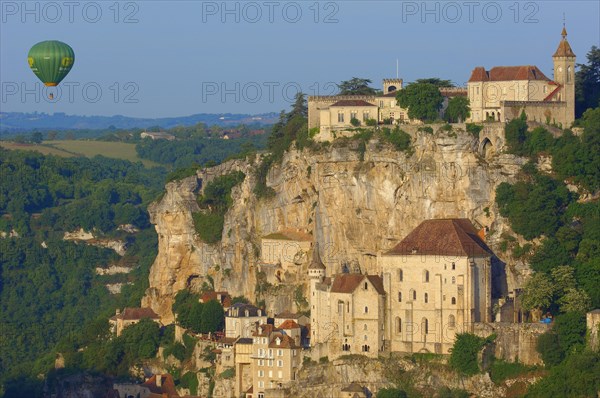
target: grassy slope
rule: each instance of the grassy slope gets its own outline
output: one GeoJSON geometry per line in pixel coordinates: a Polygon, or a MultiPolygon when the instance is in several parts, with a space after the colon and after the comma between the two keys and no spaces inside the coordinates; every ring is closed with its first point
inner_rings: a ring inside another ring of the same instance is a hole
{"type": "Polygon", "coordinates": [[[42,145],[28,144],[18,144],[11,142],[0,142],[0,146],[7,149],[16,150],[16,149],[37,151],[44,154],[50,154],[65,157],[79,156],[92,157],[97,155],[101,155],[107,157],[128,160],[134,162],[141,161],[147,167],[159,166],[157,163],[139,158],[135,150],[135,144],[116,142],[77,140],[58,140],[56,141],[44,141],[42,145]]]}

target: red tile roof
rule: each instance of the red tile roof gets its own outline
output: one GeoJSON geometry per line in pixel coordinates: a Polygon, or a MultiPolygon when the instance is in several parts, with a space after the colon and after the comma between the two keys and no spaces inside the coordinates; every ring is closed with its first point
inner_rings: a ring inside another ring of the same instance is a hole
{"type": "Polygon", "coordinates": [[[341,107],[354,106],[359,107],[357,106],[364,107],[376,107],[376,105],[374,105],[366,101],[362,100],[341,100],[329,106],[332,107],[341,107]]]}
{"type": "Polygon", "coordinates": [[[290,319],[286,320],[286,321],[279,325],[278,329],[298,329],[301,327],[296,322],[290,319]]]}
{"type": "Polygon", "coordinates": [[[482,67],[476,67],[472,72],[469,82],[496,81],[534,80],[542,80],[549,81],[550,79],[543,74],[536,66],[527,65],[525,66],[503,66],[495,67],[488,71],[487,71],[482,67]]]}
{"type": "Polygon", "coordinates": [[[154,375],[147,380],[143,385],[147,387],[152,393],[149,397],[166,397],[171,398],[180,397],[176,390],[174,380],[170,374],[164,374],[162,375],[154,375]],[[161,379],[161,387],[157,386],[156,381],[159,376],[161,379]]]}
{"type": "Polygon", "coordinates": [[[365,278],[369,280],[379,294],[385,294],[383,287],[383,283],[381,277],[374,275],[370,275],[366,276],[361,274],[340,274],[335,277],[330,291],[336,293],[353,293],[365,278]]]}
{"type": "Polygon", "coordinates": [[[294,339],[289,336],[282,333],[277,333],[276,336],[275,334],[269,344],[269,348],[297,348],[294,339]],[[280,344],[278,345],[276,341],[277,338],[281,339],[280,340],[280,344]]]}
{"type": "Polygon", "coordinates": [[[575,57],[575,55],[566,38],[567,36],[567,32],[565,27],[563,27],[561,34],[563,38],[559,44],[559,45],[553,57],[575,57]]]}
{"type": "Polygon", "coordinates": [[[433,219],[424,221],[391,250],[386,254],[397,255],[408,255],[412,254],[421,255],[431,255],[470,256],[490,256],[492,252],[478,235],[478,232],[473,225],[468,219],[433,219]]]}
{"type": "Polygon", "coordinates": [[[151,308],[145,307],[143,308],[125,308],[122,313],[111,318],[113,319],[132,320],[140,320],[145,318],[156,319],[160,318],[151,308]]]}
{"type": "Polygon", "coordinates": [[[230,307],[232,300],[230,295],[225,291],[218,292],[210,291],[211,292],[206,292],[202,294],[200,298],[201,302],[205,303],[212,300],[218,301],[222,306],[226,307],[230,307]]]}

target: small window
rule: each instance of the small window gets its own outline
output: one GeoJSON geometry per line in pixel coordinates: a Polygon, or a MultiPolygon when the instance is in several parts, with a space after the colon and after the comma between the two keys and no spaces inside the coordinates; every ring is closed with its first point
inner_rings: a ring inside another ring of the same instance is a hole
{"type": "Polygon", "coordinates": [[[428,293],[425,293],[424,296],[424,302],[427,303],[428,303],[428,293]]]}
{"type": "Polygon", "coordinates": [[[364,311],[366,313],[368,313],[368,308],[369,307],[365,306],[364,311]]]}
{"type": "Polygon", "coordinates": [[[356,111],[352,111],[350,115],[351,117],[351,119],[356,119],[357,114],[356,111]]]}
{"type": "Polygon", "coordinates": [[[457,298],[453,297],[451,299],[451,304],[454,305],[456,304],[456,299],[457,298]]]}
{"type": "Polygon", "coordinates": [[[368,290],[368,284],[366,281],[364,284],[364,290],[368,290]]]}
{"type": "Polygon", "coordinates": [[[417,294],[415,290],[413,290],[412,293],[413,293],[412,296],[413,300],[416,300],[417,298],[417,294]]]}
{"type": "Polygon", "coordinates": [[[339,114],[338,112],[338,121],[339,123],[343,123],[344,121],[344,115],[341,111],[339,114]]]}
{"type": "Polygon", "coordinates": [[[400,292],[398,292],[398,302],[402,302],[402,293],[400,292]]]}
{"type": "Polygon", "coordinates": [[[396,333],[401,333],[402,331],[402,322],[401,318],[397,317],[396,318],[396,333]]]}
{"type": "Polygon", "coordinates": [[[452,280],[452,284],[455,284],[456,283],[456,279],[453,275],[452,280]]]}
{"type": "Polygon", "coordinates": [[[424,270],[423,279],[425,283],[429,282],[429,272],[428,270],[424,270]]]}
{"type": "Polygon", "coordinates": [[[452,264],[452,270],[455,270],[456,268],[456,266],[454,262],[452,264]]]}
{"type": "Polygon", "coordinates": [[[428,320],[427,318],[423,318],[422,321],[422,329],[425,334],[429,333],[428,324],[428,320]]]}
{"type": "Polygon", "coordinates": [[[370,119],[370,114],[367,110],[366,112],[363,112],[363,121],[365,121],[365,122],[370,119]]]}
{"type": "Polygon", "coordinates": [[[368,328],[367,324],[364,324],[364,331],[367,331],[368,329],[368,328]]]}
{"type": "Polygon", "coordinates": [[[400,269],[398,271],[398,281],[402,282],[403,280],[403,271],[404,270],[400,269]]]}
{"type": "Polygon", "coordinates": [[[453,328],[455,327],[455,319],[454,315],[449,315],[448,320],[448,327],[453,328]]]}

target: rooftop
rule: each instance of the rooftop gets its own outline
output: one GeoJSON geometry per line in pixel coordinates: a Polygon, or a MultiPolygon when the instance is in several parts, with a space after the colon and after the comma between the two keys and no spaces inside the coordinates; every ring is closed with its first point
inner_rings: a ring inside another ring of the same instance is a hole
{"type": "Polygon", "coordinates": [[[331,105],[330,107],[346,107],[350,106],[359,107],[376,107],[376,105],[375,105],[363,100],[340,100],[331,105]]]}
{"type": "Polygon", "coordinates": [[[525,81],[537,80],[550,81],[537,66],[528,65],[524,66],[502,66],[494,67],[487,72],[484,67],[476,67],[472,72],[469,82],[498,81],[514,81],[518,80],[525,81]]]}
{"type": "Polygon", "coordinates": [[[122,313],[117,314],[110,319],[113,320],[120,319],[125,320],[140,320],[145,318],[156,319],[160,318],[152,309],[147,307],[141,308],[125,308],[122,313]]]}
{"type": "Polygon", "coordinates": [[[477,231],[469,219],[433,219],[424,221],[410,233],[399,243],[385,254],[392,255],[439,255],[462,256],[470,257],[475,256],[490,256],[492,252],[479,236],[477,231]]]}
{"type": "Polygon", "coordinates": [[[366,278],[376,290],[380,294],[385,294],[385,291],[383,287],[383,282],[381,277],[374,275],[352,274],[338,274],[333,280],[332,286],[330,291],[334,293],[353,293],[358,286],[363,282],[366,278]]]}

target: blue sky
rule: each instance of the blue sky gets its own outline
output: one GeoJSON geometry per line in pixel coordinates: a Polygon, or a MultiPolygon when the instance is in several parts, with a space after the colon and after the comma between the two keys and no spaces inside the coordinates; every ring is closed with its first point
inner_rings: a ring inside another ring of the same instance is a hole
{"type": "Polygon", "coordinates": [[[260,113],[285,109],[298,89],[309,94],[332,94],[332,84],[355,76],[370,78],[378,88],[383,77],[395,77],[397,58],[401,77],[407,82],[426,77],[441,77],[464,85],[474,66],[536,65],[551,78],[552,55],[559,43],[564,12],[571,45],[581,63],[592,45],[600,46],[600,1],[445,1],[441,2],[403,1],[122,1],[82,1],[28,2],[3,0],[1,4],[0,51],[1,111],[59,112],[84,115],[123,115],[141,117],[181,116],[197,113],[260,113]],[[51,39],[61,40],[71,45],[76,53],[75,65],[64,81],[60,96],[50,103],[34,74],[29,70],[26,59],[29,48],[37,42],[51,39]]]}

